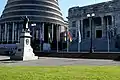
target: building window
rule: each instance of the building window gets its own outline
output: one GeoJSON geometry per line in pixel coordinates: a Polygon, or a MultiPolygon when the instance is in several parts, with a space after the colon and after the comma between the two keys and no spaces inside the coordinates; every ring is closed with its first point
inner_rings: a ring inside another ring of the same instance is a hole
{"type": "Polygon", "coordinates": [[[87,31],[87,36],[89,39],[90,35],[90,31],[87,31]]]}
{"type": "Polygon", "coordinates": [[[76,21],[73,21],[72,23],[72,27],[76,27],[76,21]]]}
{"type": "Polygon", "coordinates": [[[72,36],[73,38],[76,37],[76,30],[73,30],[72,32],[72,36]]]}
{"type": "Polygon", "coordinates": [[[96,30],[96,38],[101,38],[102,36],[102,30],[96,30]]]}
{"type": "Polygon", "coordinates": [[[105,24],[106,25],[112,25],[112,16],[104,16],[105,24]]]}
{"type": "Polygon", "coordinates": [[[86,27],[84,28],[89,27],[89,19],[84,19],[83,22],[83,27],[86,27]]]}
{"type": "Polygon", "coordinates": [[[94,21],[94,25],[97,26],[101,26],[102,25],[101,22],[102,24],[101,19],[100,17],[97,17],[93,19],[94,21]]]}

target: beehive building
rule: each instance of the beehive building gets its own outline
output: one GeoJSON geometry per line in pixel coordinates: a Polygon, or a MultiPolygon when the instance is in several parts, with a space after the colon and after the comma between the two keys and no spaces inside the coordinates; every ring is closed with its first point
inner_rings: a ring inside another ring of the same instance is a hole
{"type": "Polygon", "coordinates": [[[49,43],[49,40],[55,41],[60,40],[60,32],[64,30],[60,30],[63,29],[64,29],[64,21],[62,15],[62,14],[59,7],[58,0],[8,0],[3,12],[2,13],[0,20],[0,42],[1,44],[5,44],[18,43],[19,41],[19,37],[23,27],[23,17],[28,16],[29,20],[29,27],[31,31],[32,39],[33,41],[36,40],[39,42],[49,43]]]}

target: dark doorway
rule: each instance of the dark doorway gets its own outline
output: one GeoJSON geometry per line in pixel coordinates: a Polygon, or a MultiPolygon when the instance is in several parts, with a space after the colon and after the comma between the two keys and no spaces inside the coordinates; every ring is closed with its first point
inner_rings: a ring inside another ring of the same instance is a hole
{"type": "Polygon", "coordinates": [[[90,35],[90,31],[87,31],[87,36],[89,39],[90,35]]]}
{"type": "Polygon", "coordinates": [[[96,38],[101,38],[102,36],[102,30],[96,30],[96,38]]]}
{"type": "Polygon", "coordinates": [[[45,23],[44,30],[44,42],[47,43],[48,43],[48,26],[50,25],[46,24],[45,23]]]}

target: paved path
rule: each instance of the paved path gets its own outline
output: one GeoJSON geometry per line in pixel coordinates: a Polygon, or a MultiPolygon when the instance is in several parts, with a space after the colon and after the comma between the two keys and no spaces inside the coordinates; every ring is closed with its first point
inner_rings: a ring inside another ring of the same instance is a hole
{"type": "Polygon", "coordinates": [[[112,65],[119,65],[120,67],[120,62],[118,62],[110,60],[104,60],[96,59],[98,60],[94,59],[74,59],[70,58],[72,59],[68,58],[70,59],[66,58],[52,58],[48,57],[50,58],[46,57],[42,57],[38,59],[40,60],[26,61],[13,61],[7,60],[10,58],[6,56],[0,56],[0,65],[11,66],[60,66],[65,65],[63,66],[68,65],[90,65],[97,66],[112,65]]]}

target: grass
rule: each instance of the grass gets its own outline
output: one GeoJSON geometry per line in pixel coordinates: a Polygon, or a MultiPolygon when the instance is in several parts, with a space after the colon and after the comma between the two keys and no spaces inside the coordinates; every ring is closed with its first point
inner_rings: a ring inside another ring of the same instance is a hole
{"type": "Polygon", "coordinates": [[[120,80],[120,66],[63,66],[47,67],[22,67],[24,66],[20,67],[8,67],[4,66],[6,67],[0,67],[0,80],[120,80]]]}

